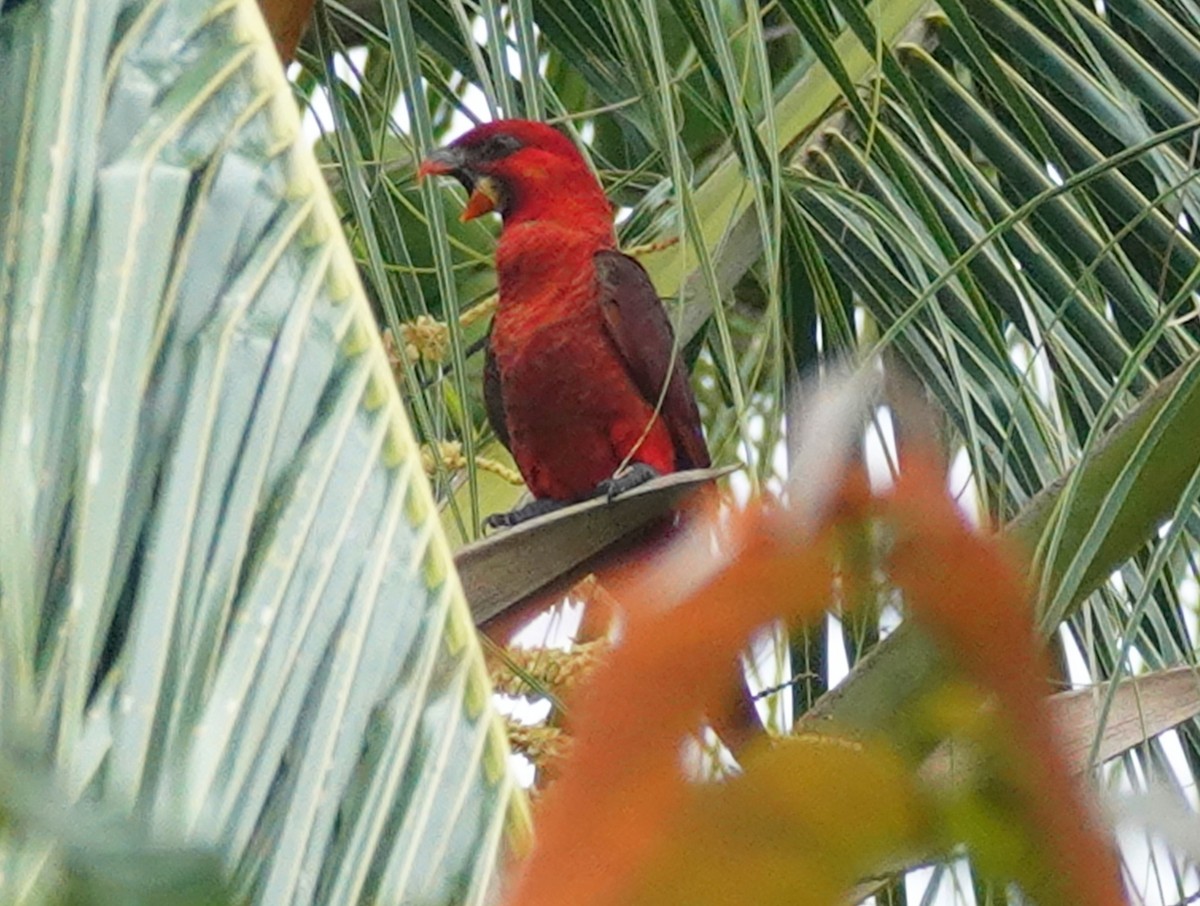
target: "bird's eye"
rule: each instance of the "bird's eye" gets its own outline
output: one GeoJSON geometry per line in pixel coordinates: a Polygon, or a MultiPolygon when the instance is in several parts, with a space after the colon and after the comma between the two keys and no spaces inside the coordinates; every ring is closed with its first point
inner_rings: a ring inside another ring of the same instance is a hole
{"type": "Polygon", "coordinates": [[[520,141],[513,136],[506,134],[496,134],[488,138],[475,149],[474,156],[481,161],[494,161],[513,153],[521,147],[520,141]]]}

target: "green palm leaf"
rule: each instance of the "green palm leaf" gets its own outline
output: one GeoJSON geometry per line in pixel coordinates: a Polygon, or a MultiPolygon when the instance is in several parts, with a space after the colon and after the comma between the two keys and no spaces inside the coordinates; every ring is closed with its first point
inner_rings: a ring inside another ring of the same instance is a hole
{"type": "MultiPolygon", "coordinates": [[[[56,2],[6,7],[0,22],[0,229],[0,468],[8,491],[0,522],[0,667],[5,739],[43,753],[71,798],[87,796],[138,818],[160,838],[217,846],[242,890],[262,903],[481,902],[490,888],[505,828],[523,801],[508,777],[504,737],[489,706],[489,684],[414,444],[350,256],[260,17],[252,4],[56,2]]],[[[27,887],[49,863],[31,858],[3,878],[9,892],[27,887]]]]}

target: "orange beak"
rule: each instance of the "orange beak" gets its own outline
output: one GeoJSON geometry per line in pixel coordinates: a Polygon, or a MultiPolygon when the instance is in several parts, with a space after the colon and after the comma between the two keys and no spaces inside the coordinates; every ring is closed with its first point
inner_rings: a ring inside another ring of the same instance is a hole
{"type": "Polygon", "coordinates": [[[467,204],[460,216],[461,222],[466,222],[494,210],[499,202],[501,196],[499,185],[493,177],[483,176],[476,180],[468,199],[467,204]]]}

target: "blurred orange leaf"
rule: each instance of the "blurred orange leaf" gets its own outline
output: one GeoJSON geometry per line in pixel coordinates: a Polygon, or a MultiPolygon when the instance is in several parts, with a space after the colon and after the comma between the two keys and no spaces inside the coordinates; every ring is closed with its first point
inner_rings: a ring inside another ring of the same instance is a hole
{"type": "Polygon", "coordinates": [[[728,534],[726,548],[741,551],[726,563],[714,562],[708,531],[696,531],[652,573],[616,587],[617,598],[640,605],[630,611],[623,639],[569,712],[575,741],[559,781],[545,793],[539,808],[536,846],[523,867],[508,902],[528,906],[570,903],[579,906],[626,903],[631,886],[662,849],[689,791],[680,763],[681,742],[699,727],[705,715],[721,710],[735,692],[738,656],[750,633],[778,614],[784,601],[793,615],[806,619],[824,610],[832,580],[826,541],[798,548],[771,540],[761,529],[761,512],[739,517],[728,534]]]}
{"type": "Polygon", "coordinates": [[[921,621],[953,656],[966,675],[996,697],[996,727],[988,754],[1008,797],[986,801],[991,810],[977,808],[959,824],[985,849],[997,839],[989,832],[998,807],[1010,807],[1029,844],[1017,850],[1008,842],[1009,857],[999,859],[1033,898],[1041,904],[1089,903],[1098,906],[1119,906],[1125,902],[1113,842],[1099,824],[1054,737],[1053,723],[1047,705],[1049,667],[1035,637],[1028,589],[1014,558],[997,540],[972,533],[945,492],[942,476],[923,459],[911,458],[895,487],[887,513],[898,534],[889,569],[894,581],[905,593],[912,617],[921,621]]]}
{"type": "Polygon", "coordinates": [[[560,777],[540,802],[535,850],[521,868],[507,902],[513,906],[759,903],[838,903],[857,879],[932,840],[949,846],[965,838],[982,862],[1017,882],[1042,905],[1077,903],[1116,906],[1124,902],[1112,844],[1094,820],[1053,739],[1044,699],[1047,690],[1021,572],[995,541],[972,534],[944,490],[941,473],[927,462],[909,457],[893,493],[883,500],[870,500],[859,481],[835,499],[831,519],[862,519],[869,509],[896,535],[888,566],[910,609],[953,653],[965,676],[994,706],[977,720],[978,705],[952,708],[939,732],[958,735],[982,751],[985,784],[962,792],[933,787],[884,743],[821,735],[759,745],[743,753],[744,775],[717,783],[689,783],[682,768],[681,745],[706,719],[722,714],[737,686],[739,655],[753,632],[774,618],[808,621],[822,613],[831,598],[836,530],[830,524],[806,533],[798,516],[759,504],[720,530],[715,517],[648,569],[615,582],[612,593],[629,608],[623,637],[569,712],[575,741],[560,777]]]}
{"type": "Polygon", "coordinates": [[[281,60],[285,65],[292,61],[311,15],[315,0],[260,0],[259,4],[274,41],[281,60]]]}

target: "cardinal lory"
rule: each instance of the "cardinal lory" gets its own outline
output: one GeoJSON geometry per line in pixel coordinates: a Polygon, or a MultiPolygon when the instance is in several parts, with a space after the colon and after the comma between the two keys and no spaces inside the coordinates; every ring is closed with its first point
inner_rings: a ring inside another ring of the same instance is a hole
{"type": "Polygon", "coordinates": [[[659,474],[711,464],[684,365],[674,353],[670,321],[643,267],[616,249],[612,208],[580,153],[568,138],[547,124],[505,119],[480,126],[428,157],[420,166],[419,175],[450,174],[469,191],[463,221],[497,210],[504,220],[496,254],[500,301],[488,342],[483,392],[490,424],[511,453],[536,501],[511,512],[488,518],[491,525],[512,525],[567,503],[603,493],[613,496],[659,474]]]}

